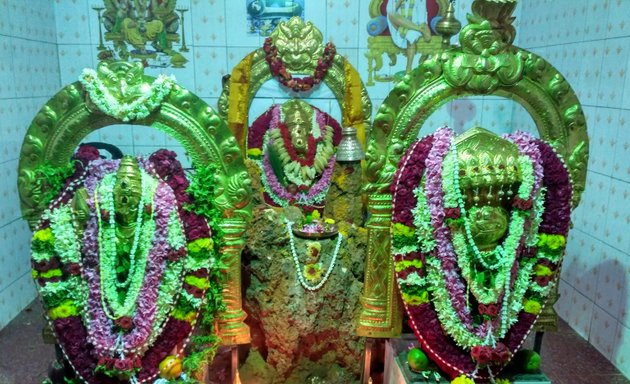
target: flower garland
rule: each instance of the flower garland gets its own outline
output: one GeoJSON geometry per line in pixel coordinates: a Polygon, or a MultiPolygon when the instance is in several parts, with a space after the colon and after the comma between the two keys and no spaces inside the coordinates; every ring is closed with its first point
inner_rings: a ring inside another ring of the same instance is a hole
{"type": "Polygon", "coordinates": [[[313,134],[309,136],[309,152],[303,157],[298,155],[292,145],[288,130],[282,121],[281,105],[274,105],[267,112],[257,119],[250,130],[248,141],[249,148],[248,153],[251,158],[257,159],[262,156],[257,162],[261,173],[261,182],[264,188],[265,198],[270,205],[285,206],[296,204],[308,206],[320,204],[324,200],[329,188],[335,163],[334,148],[341,138],[339,125],[328,115],[314,107],[315,115],[313,134]],[[274,170],[269,152],[271,147],[277,155],[281,164],[276,167],[282,167],[283,181],[279,179],[274,170]],[[259,144],[263,150],[258,149],[259,144]]]}
{"type": "MultiPolygon", "coordinates": [[[[91,215],[85,228],[84,245],[80,247],[69,201],[71,196],[70,190],[83,185],[89,193],[88,205],[94,207],[94,192],[107,189],[105,179],[112,178],[118,167],[118,161],[99,160],[87,150],[77,156],[80,161],[77,171],[86,169],[86,177],[69,181],[66,188],[45,213],[33,237],[33,277],[38,281],[47,316],[68,361],[80,378],[90,383],[127,381],[150,382],[157,376],[159,363],[178,345],[178,354],[182,354],[202,308],[206,291],[212,291],[212,302],[207,306],[210,313],[215,312],[220,289],[212,288],[210,277],[220,273],[214,255],[214,247],[208,226],[203,218],[185,210],[184,205],[193,201],[186,191],[188,184],[180,164],[171,151],[159,151],[148,161],[139,161],[148,178],[160,177],[157,187],[153,196],[153,210],[156,232],[155,241],[148,254],[142,289],[137,296],[137,304],[133,314],[112,319],[106,317],[101,298],[101,274],[104,268],[99,268],[99,226],[96,212],[91,215]],[[184,218],[183,227],[179,217],[184,218]],[[87,166],[88,158],[93,161],[87,166]]],[[[216,344],[216,336],[193,336],[193,340],[203,344],[193,345],[191,358],[196,360],[187,365],[195,369],[216,344]]]]}
{"type": "MultiPolygon", "coordinates": [[[[257,117],[248,129],[247,138],[248,157],[255,159],[259,159],[262,155],[262,151],[265,135],[272,125],[276,127],[280,117],[280,111],[281,105],[275,104],[270,107],[264,113],[257,117]]],[[[331,127],[333,132],[333,144],[335,147],[340,143],[342,135],[341,131],[341,127],[338,122],[327,113],[322,111],[313,105],[312,107],[315,111],[316,121],[319,127],[331,127]]]]}
{"type": "Polygon", "coordinates": [[[278,123],[278,128],[271,127],[267,134],[268,136],[266,150],[268,150],[269,145],[272,146],[283,164],[283,169],[285,176],[289,182],[294,184],[300,189],[305,189],[311,186],[315,178],[325,170],[331,157],[334,155],[334,147],[332,141],[332,130],[320,126],[321,134],[317,140],[313,136],[309,135],[309,141],[312,145],[309,144],[309,151],[304,158],[297,155],[296,151],[291,142],[288,130],[283,123],[278,123]]]}
{"type": "Polygon", "coordinates": [[[261,163],[261,167],[263,171],[261,174],[261,181],[266,191],[274,203],[282,207],[288,206],[293,204],[304,205],[316,205],[321,203],[325,198],[329,189],[336,158],[334,155],[330,158],[322,175],[318,181],[305,192],[301,191],[294,192],[290,192],[280,183],[271,166],[268,152],[266,152],[261,163]]]}
{"type": "Polygon", "coordinates": [[[99,110],[108,115],[126,122],[133,120],[145,118],[162,103],[163,99],[169,94],[173,86],[176,82],[174,76],[159,75],[146,91],[129,103],[120,102],[120,98],[115,97],[99,77],[96,71],[87,67],[82,72],[79,79],[93,103],[97,106],[99,110]]]}
{"type": "MultiPolygon", "coordinates": [[[[314,291],[318,290],[326,283],[334,268],[343,237],[341,233],[338,233],[337,240],[330,264],[329,268],[319,282],[315,285],[309,285],[300,267],[300,264],[295,247],[295,242],[292,228],[293,222],[292,222],[285,218],[285,222],[289,239],[292,256],[296,270],[298,280],[304,288],[310,291],[314,291]]],[[[314,280],[316,276],[313,276],[307,280],[314,280]]],[[[317,273],[313,274],[317,276],[317,273]]]]}
{"type": "Polygon", "coordinates": [[[465,213],[462,196],[457,183],[456,155],[452,143],[452,133],[445,129],[414,143],[402,158],[393,183],[392,251],[398,283],[412,328],[429,356],[453,378],[461,374],[483,380],[493,376],[521,345],[543,307],[552,282],[556,279],[568,229],[571,195],[571,186],[567,170],[552,148],[545,143],[526,134],[518,133],[508,137],[518,146],[521,154],[520,165],[526,178],[514,199],[508,234],[501,247],[493,256],[475,251],[461,218],[465,213]],[[474,256],[475,263],[499,275],[492,293],[479,288],[474,295],[486,299],[485,304],[476,300],[473,307],[466,296],[476,282],[464,277],[470,274],[474,256]]]}
{"type": "Polygon", "coordinates": [[[273,42],[273,38],[269,37],[265,39],[263,47],[265,54],[265,59],[269,66],[272,76],[276,78],[280,83],[296,92],[310,91],[314,85],[321,83],[325,77],[329,69],[333,64],[336,53],[336,48],[332,42],[327,43],[324,49],[322,58],[318,60],[313,76],[301,78],[294,78],[288,71],[278,53],[278,49],[273,42]]]}

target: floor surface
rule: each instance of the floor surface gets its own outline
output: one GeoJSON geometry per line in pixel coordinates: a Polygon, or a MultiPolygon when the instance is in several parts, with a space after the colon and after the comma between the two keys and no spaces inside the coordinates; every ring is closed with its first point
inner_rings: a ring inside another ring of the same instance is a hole
{"type": "MultiPolygon", "coordinates": [[[[49,363],[54,357],[54,345],[44,344],[41,335],[44,323],[41,313],[40,304],[37,299],[0,332],[0,384],[39,384],[45,378],[49,363]]],[[[630,380],[626,378],[607,360],[594,348],[578,335],[564,322],[560,321],[558,332],[545,334],[542,346],[542,369],[551,380],[553,384],[630,384],[630,380]]],[[[530,346],[533,340],[528,340],[530,346]]]]}

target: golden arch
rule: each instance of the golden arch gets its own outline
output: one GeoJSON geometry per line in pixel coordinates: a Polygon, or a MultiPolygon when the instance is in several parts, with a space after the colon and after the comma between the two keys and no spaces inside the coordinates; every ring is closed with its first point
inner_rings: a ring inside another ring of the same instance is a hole
{"type": "MultiPolygon", "coordinates": [[[[224,299],[227,305],[227,311],[219,316],[219,331],[225,344],[245,343],[249,341],[249,332],[243,322],[245,315],[241,307],[240,282],[240,254],[244,244],[242,235],[251,216],[251,182],[235,139],[222,118],[198,96],[175,84],[157,107],[144,118],[132,121],[136,124],[146,125],[167,133],[183,145],[196,165],[203,166],[213,163],[218,167],[215,201],[218,207],[223,213],[222,227],[225,234],[222,250],[226,255],[226,269],[227,281],[224,291],[224,299]]],[[[81,82],[75,82],[63,88],[46,103],[35,116],[25,136],[20,155],[18,170],[18,187],[22,213],[32,229],[48,203],[41,200],[42,180],[36,178],[36,168],[42,165],[62,166],[68,163],[77,146],[89,133],[106,126],[124,122],[104,113],[91,101],[81,82]]],[[[144,74],[140,63],[116,62],[108,63],[104,62],[99,65],[98,73],[105,71],[113,72],[126,79],[126,85],[146,88],[156,80],[144,74]]]]}
{"type": "MultiPolygon", "coordinates": [[[[228,120],[228,125],[236,137],[244,154],[247,148],[247,136],[250,105],[261,86],[272,77],[264,50],[260,48],[248,54],[233,70],[229,79],[225,84],[218,103],[219,113],[228,120]]],[[[332,91],[338,101],[342,114],[342,124],[347,127],[352,126],[357,128],[360,141],[365,145],[366,133],[371,119],[372,107],[367,91],[354,67],[343,56],[336,54],[332,65],[323,81],[332,91]]],[[[292,74],[312,75],[323,48],[323,35],[311,22],[305,22],[297,16],[286,22],[281,22],[271,34],[274,44],[296,47],[295,52],[300,54],[305,60],[295,61],[285,60],[286,69],[292,74]],[[304,36],[298,35],[298,31],[304,36]]]]}
{"type": "Polygon", "coordinates": [[[368,197],[368,256],[364,290],[362,299],[363,307],[359,318],[358,331],[360,335],[374,337],[396,337],[400,331],[398,301],[390,252],[390,231],[392,198],[390,187],[400,159],[406,150],[417,137],[424,123],[431,114],[449,101],[472,95],[493,95],[511,99],[520,104],[529,112],[535,122],[541,138],[550,143],[567,164],[574,188],[573,207],[577,206],[584,188],[588,161],[588,139],[584,114],[576,95],[564,77],[549,63],[537,55],[512,45],[514,37],[511,14],[514,3],[497,3],[477,0],[473,5],[473,15],[469,15],[469,23],[460,33],[460,47],[448,49],[424,61],[395,86],[379,108],[369,137],[365,172],[368,183],[365,187],[368,197]]]}

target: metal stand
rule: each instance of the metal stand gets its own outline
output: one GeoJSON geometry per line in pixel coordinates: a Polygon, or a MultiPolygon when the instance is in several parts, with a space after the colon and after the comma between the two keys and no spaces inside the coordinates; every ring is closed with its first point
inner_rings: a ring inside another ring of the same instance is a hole
{"type": "Polygon", "coordinates": [[[93,6],[92,9],[96,11],[97,11],[98,22],[99,30],[99,44],[96,48],[100,51],[105,50],[106,48],[103,43],[102,30],[102,24],[101,11],[105,9],[104,7],[100,6],[93,6]]]}
{"type": "Polygon", "coordinates": [[[189,10],[186,8],[179,8],[175,9],[180,13],[181,26],[182,44],[180,48],[180,52],[188,52],[189,50],[186,45],[185,39],[184,20],[184,13],[189,10]]]}

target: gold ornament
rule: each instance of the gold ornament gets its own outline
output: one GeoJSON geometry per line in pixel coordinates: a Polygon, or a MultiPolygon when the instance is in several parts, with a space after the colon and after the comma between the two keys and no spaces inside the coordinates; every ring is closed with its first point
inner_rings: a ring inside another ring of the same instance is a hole
{"type": "MultiPolygon", "coordinates": [[[[365,190],[368,194],[368,209],[372,214],[367,222],[369,243],[366,278],[362,300],[363,308],[359,318],[358,333],[365,336],[378,335],[389,337],[397,336],[394,325],[387,321],[397,315],[400,307],[391,298],[395,291],[391,269],[391,255],[389,251],[391,212],[388,216],[384,210],[391,207],[390,185],[401,157],[414,140],[421,134],[420,129],[432,113],[451,100],[474,95],[494,95],[511,99],[522,105],[531,115],[538,129],[540,138],[548,142],[565,161],[573,182],[573,207],[577,206],[584,188],[588,161],[588,139],[584,115],[577,97],[564,77],[549,63],[537,55],[512,45],[515,33],[512,25],[514,1],[475,0],[467,24],[459,34],[460,47],[446,50],[423,61],[394,87],[377,112],[368,142],[365,172],[367,183],[365,190]],[[378,275],[369,271],[377,266],[381,268],[378,275]],[[372,241],[378,241],[378,246],[372,246],[372,241]]],[[[545,324],[544,313],[541,323],[545,324]]]]}
{"type": "MultiPolygon", "coordinates": [[[[224,274],[225,282],[223,293],[226,310],[218,316],[218,332],[225,344],[249,343],[249,329],[244,323],[245,315],[241,303],[240,256],[244,243],[242,236],[251,217],[251,181],[236,140],[222,118],[195,94],[174,84],[159,106],[144,118],[135,120],[135,124],[150,126],[170,135],[183,146],[196,166],[203,167],[211,163],[217,164],[215,205],[224,213],[220,226],[225,234],[220,252],[226,255],[224,274]]],[[[68,164],[79,143],[90,133],[105,126],[121,124],[122,121],[106,114],[91,105],[85,89],[79,81],[63,88],[46,103],[36,115],[26,133],[21,150],[18,171],[18,186],[22,215],[33,229],[49,201],[42,201],[42,190],[47,187],[44,181],[35,177],[37,168],[44,164],[61,168],[68,164]]],[[[126,62],[112,62],[99,64],[99,70],[107,68],[120,78],[133,79],[133,85],[139,89],[150,87],[155,79],[140,72],[135,64],[126,62]]],[[[107,86],[119,103],[124,96],[115,81],[107,86]]],[[[76,210],[82,210],[80,200],[72,203],[76,210]]]]}
{"type": "Polygon", "coordinates": [[[160,362],[159,367],[160,376],[165,379],[169,380],[174,379],[180,376],[182,372],[182,361],[179,357],[172,355],[168,355],[164,360],[160,362]]]}
{"type": "MultiPolygon", "coordinates": [[[[243,154],[246,154],[249,111],[251,102],[262,85],[273,77],[264,51],[261,47],[247,56],[234,67],[228,81],[224,84],[222,93],[219,99],[219,113],[228,120],[228,125],[236,138],[243,154]]],[[[322,33],[310,22],[306,22],[296,16],[285,22],[281,22],[272,33],[271,37],[288,72],[292,75],[312,75],[324,49],[322,33]]],[[[370,122],[372,111],[371,104],[366,90],[356,69],[341,55],[335,55],[332,66],[322,81],[332,90],[340,106],[343,126],[353,126],[357,128],[360,142],[365,145],[366,124],[370,122]]]]}

